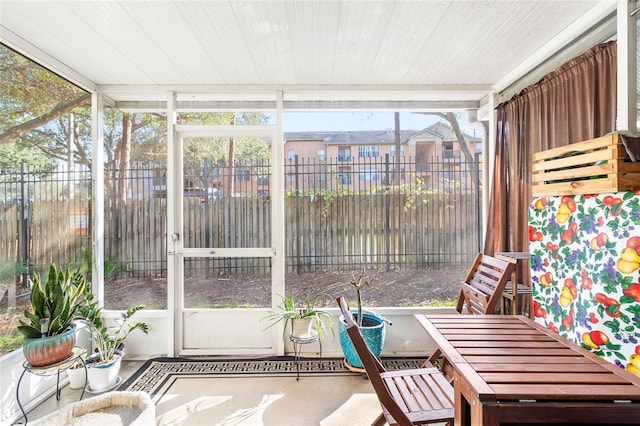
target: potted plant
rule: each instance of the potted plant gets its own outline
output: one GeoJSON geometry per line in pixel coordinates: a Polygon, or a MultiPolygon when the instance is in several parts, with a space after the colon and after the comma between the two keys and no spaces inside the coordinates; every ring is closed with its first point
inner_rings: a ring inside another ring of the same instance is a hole
{"type": "Polygon", "coordinates": [[[283,333],[286,332],[289,321],[291,321],[291,336],[304,339],[311,336],[315,327],[320,338],[327,329],[333,330],[333,318],[327,311],[322,309],[317,306],[320,299],[328,295],[320,293],[314,295],[308,294],[303,307],[297,307],[292,290],[288,296],[281,296],[281,302],[276,312],[273,311],[263,319],[271,322],[267,328],[272,327],[284,320],[284,328],[283,333]],[[325,318],[328,322],[328,327],[325,322],[325,318]]]}
{"type": "Polygon", "coordinates": [[[73,365],[66,370],[67,375],[69,379],[69,387],[72,389],[81,389],[85,386],[87,379],[87,372],[82,361],[78,359],[73,365]]]}
{"type": "Polygon", "coordinates": [[[71,354],[76,340],[74,318],[86,286],[86,281],[82,275],[67,268],[60,268],[51,263],[48,274],[44,278],[35,273],[31,281],[30,308],[24,310],[25,319],[20,319],[18,329],[24,336],[23,351],[25,357],[32,367],[40,367],[53,364],[62,361],[71,354]]]}
{"type": "Polygon", "coordinates": [[[135,306],[122,313],[119,319],[115,320],[115,325],[108,328],[102,316],[103,309],[90,291],[86,290],[85,295],[86,303],[78,308],[79,317],[87,324],[95,349],[95,353],[86,358],[85,362],[87,367],[88,384],[91,392],[99,392],[109,389],[115,385],[119,377],[120,365],[123,354],[122,350],[125,342],[130,333],[138,329],[147,334],[149,326],[143,322],[137,322],[130,324],[129,321],[135,313],[144,308],[143,304],[135,306]]]}
{"type": "MultiPolygon", "coordinates": [[[[365,272],[363,269],[361,273],[358,277],[352,272],[352,278],[350,282],[356,290],[357,313],[354,314],[358,327],[365,341],[373,354],[377,357],[380,355],[384,344],[387,320],[371,311],[367,312],[363,312],[361,290],[365,287],[370,286],[373,282],[373,277],[365,277],[365,272]]],[[[363,372],[363,365],[351,341],[347,332],[347,325],[343,316],[340,316],[339,323],[339,334],[341,346],[345,357],[345,363],[348,368],[353,371],[363,372]]]]}

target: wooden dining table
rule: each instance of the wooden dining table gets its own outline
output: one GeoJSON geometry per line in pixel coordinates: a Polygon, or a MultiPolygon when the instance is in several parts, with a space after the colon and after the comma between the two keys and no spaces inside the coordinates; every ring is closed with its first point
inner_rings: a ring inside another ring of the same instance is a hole
{"type": "Polygon", "coordinates": [[[640,378],[590,352],[524,316],[504,315],[419,314],[415,316],[453,367],[453,383],[455,391],[455,426],[463,425],[560,424],[640,425],[640,378]]]}

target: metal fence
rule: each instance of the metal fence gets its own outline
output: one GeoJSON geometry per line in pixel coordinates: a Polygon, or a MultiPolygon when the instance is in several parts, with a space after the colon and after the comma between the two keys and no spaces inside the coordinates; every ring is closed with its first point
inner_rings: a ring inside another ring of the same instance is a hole
{"type": "MultiPolygon", "coordinates": [[[[357,267],[393,269],[405,267],[446,266],[470,263],[480,249],[480,181],[477,162],[464,162],[459,159],[436,160],[419,164],[403,158],[399,161],[388,156],[362,159],[293,159],[285,165],[286,264],[289,272],[337,270],[357,267]]],[[[65,264],[75,260],[81,247],[90,247],[90,172],[45,171],[23,169],[4,170],[0,187],[0,261],[25,260],[35,271],[42,271],[51,262],[65,264]]],[[[271,223],[269,165],[242,163],[232,168],[204,166],[185,168],[184,219],[183,240],[186,247],[269,247],[271,223]]],[[[166,222],[167,212],[165,172],[163,167],[137,163],[128,170],[105,169],[105,255],[120,262],[120,276],[163,276],[166,272],[166,222]]],[[[222,260],[199,264],[216,269],[216,274],[234,275],[237,267],[222,260]]],[[[242,267],[260,269],[260,265],[248,265],[245,258],[242,267]]]]}

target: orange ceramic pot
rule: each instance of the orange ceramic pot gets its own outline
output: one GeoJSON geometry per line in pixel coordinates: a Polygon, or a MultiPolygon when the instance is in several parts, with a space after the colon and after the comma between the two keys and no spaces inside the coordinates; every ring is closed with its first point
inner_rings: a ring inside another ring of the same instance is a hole
{"type": "Polygon", "coordinates": [[[50,365],[61,361],[71,355],[76,341],[76,325],[72,324],[65,332],[57,335],[41,338],[24,338],[23,349],[23,354],[31,366],[36,367],[41,367],[50,365]]]}

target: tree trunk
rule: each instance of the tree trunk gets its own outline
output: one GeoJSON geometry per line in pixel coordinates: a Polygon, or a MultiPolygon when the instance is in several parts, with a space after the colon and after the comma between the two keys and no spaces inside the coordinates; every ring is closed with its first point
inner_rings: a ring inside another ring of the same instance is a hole
{"type": "Polygon", "coordinates": [[[130,161],[132,130],[132,123],[134,116],[129,113],[123,113],[122,124],[122,132],[121,141],[118,147],[118,168],[120,171],[118,182],[118,203],[121,207],[126,205],[128,187],[128,180],[124,173],[129,170],[130,161]]]}
{"type": "Polygon", "coordinates": [[[400,129],[400,125],[399,112],[394,112],[395,132],[395,151],[394,182],[395,185],[400,185],[400,154],[401,150],[400,129]]]}

